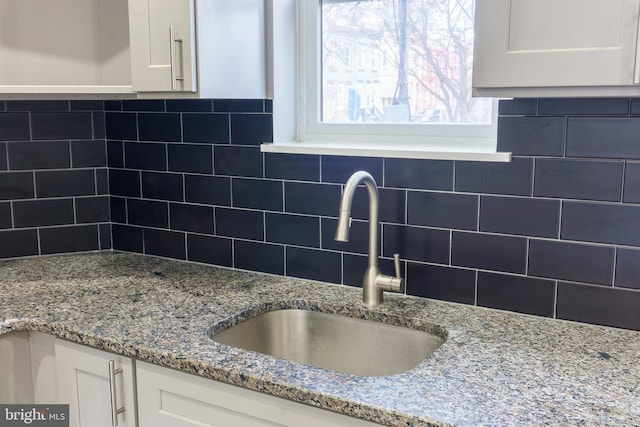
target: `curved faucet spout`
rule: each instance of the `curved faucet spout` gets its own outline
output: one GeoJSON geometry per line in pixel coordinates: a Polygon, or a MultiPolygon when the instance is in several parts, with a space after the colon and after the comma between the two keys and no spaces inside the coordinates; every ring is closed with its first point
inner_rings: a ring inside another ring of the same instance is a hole
{"type": "MultiPolygon", "coordinates": [[[[351,176],[345,185],[340,204],[338,225],[336,232],[335,240],[344,242],[348,241],[349,230],[351,225],[351,209],[354,192],[360,183],[364,183],[369,193],[370,209],[369,216],[371,224],[377,228],[370,230],[370,237],[376,240],[376,244],[373,248],[377,258],[377,241],[378,193],[376,181],[368,172],[362,171],[358,171],[351,176]],[[372,230],[374,234],[371,234],[372,230]]],[[[369,253],[371,254],[371,244],[369,253]]]]}
{"type": "Polygon", "coordinates": [[[389,290],[399,292],[404,292],[404,282],[399,275],[399,271],[396,271],[396,277],[381,275],[378,266],[378,231],[379,227],[378,216],[379,199],[376,181],[368,172],[358,171],[351,176],[345,185],[340,204],[338,224],[336,231],[335,240],[344,242],[348,241],[349,229],[351,225],[351,209],[354,193],[359,184],[364,184],[369,194],[369,233],[368,266],[363,279],[363,301],[368,305],[380,305],[383,301],[383,290],[389,290]]]}

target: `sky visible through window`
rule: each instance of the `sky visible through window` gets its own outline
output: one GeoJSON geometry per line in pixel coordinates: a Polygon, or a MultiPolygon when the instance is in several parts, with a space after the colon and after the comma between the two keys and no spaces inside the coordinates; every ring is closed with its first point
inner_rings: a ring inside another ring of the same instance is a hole
{"type": "Polygon", "coordinates": [[[376,123],[475,124],[490,124],[492,117],[492,103],[490,99],[471,97],[471,81],[473,50],[473,12],[476,3],[472,0],[370,0],[364,1],[322,0],[322,118],[324,123],[376,123]]]}

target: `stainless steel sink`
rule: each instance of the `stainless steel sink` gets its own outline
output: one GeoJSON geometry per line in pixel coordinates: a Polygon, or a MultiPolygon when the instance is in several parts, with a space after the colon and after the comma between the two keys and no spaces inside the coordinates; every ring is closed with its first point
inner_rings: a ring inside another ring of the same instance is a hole
{"type": "Polygon", "coordinates": [[[296,309],[287,309],[263,313],[211,336],[214,341],[231,346],[335,371],[362,376],[382,376],[400,373],[415,367],[443,344],[444,339],[428,332],[332,314],[296,309]]]}

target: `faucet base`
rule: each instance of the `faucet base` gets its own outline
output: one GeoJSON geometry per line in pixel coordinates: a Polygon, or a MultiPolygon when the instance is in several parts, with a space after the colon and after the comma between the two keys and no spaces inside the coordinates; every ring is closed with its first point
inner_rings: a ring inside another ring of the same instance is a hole
{"type": "Polygon", "coordinates": [[[378,266],[369,266],[366,271],[363,280],[363,303],[369,306],[375,306],[379,305],[383,303],[383,288],[378,287],[377,283],[378,279],[381,275],[377,267],[378,266]]]}

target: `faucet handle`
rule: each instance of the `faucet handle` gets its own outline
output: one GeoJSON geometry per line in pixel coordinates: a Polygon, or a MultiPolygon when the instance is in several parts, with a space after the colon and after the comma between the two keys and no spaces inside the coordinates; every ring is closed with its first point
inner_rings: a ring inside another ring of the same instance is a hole
{"type": "Polygon", "coordinates": [[[397,279],[401,279],[400,266],[400,257],[398,253],[394,253],[393,256],[394,263],[395,275],[397,279]]]}

